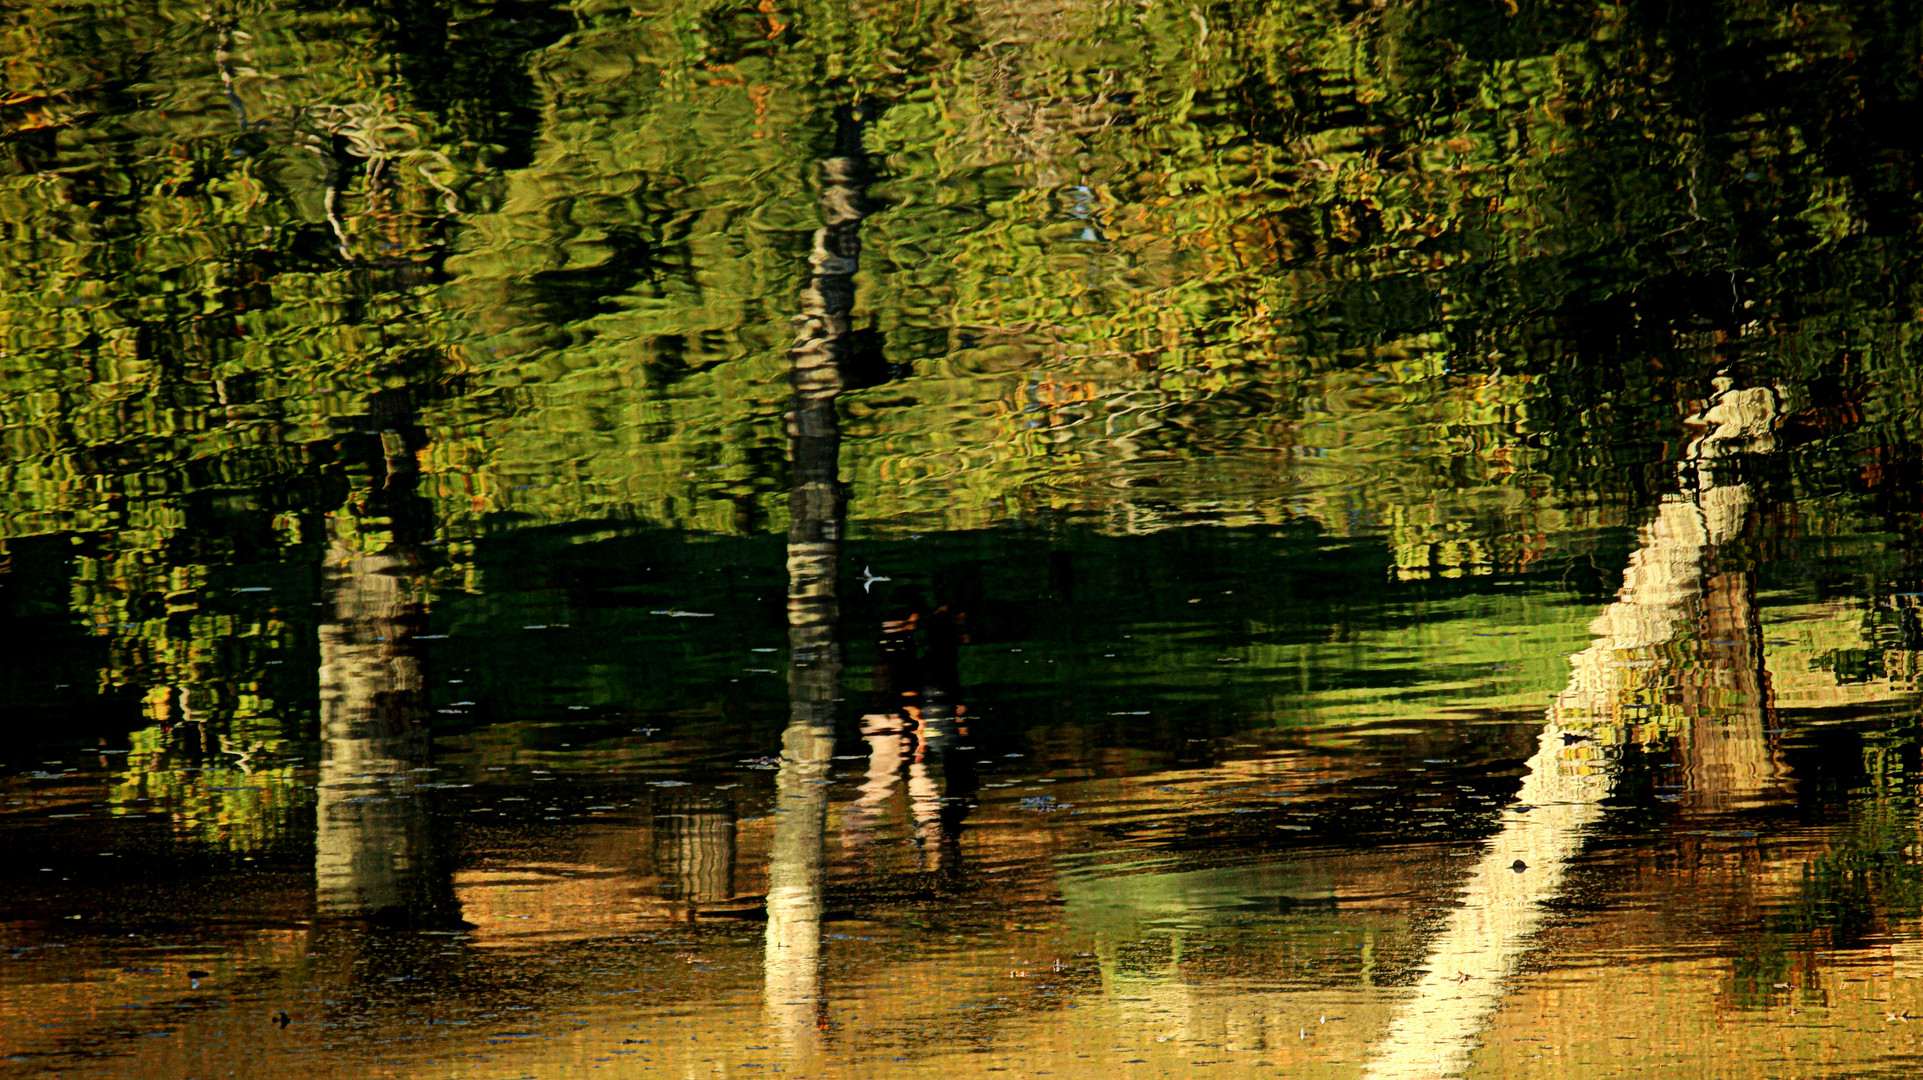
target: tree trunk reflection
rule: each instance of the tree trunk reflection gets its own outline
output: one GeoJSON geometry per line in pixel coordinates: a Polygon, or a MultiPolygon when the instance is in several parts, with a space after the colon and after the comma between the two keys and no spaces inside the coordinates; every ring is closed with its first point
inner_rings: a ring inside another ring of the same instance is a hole
{"type": "Polygon", "coordinates": [[[836,155],[820,164],[822,226],[814,233],[810,278],[801,295],[796,342],[791,352],[792,404],[787,418],[791,477],[790,524],[787,546],[790,711],[776,783],[775,824],[769,862],[763,998],[770,1020],[794,1046],[811,1045],[820,1019],[819,965],[828,780],[843,661],[838,635],[840,610],[837,582],[845,503],[839,476],[840,435],[836,401],[844,385],[842,362],[849,343],[867,161],[861,149],[863,118],[859,107],[839,111],[836,155]]]}
{"type": "Polygon", "coordinates": [[[1760,797],[1776,783],[1763,715],[1765,697],[1753,596],[1743,575],[1706,573],[1718,549],[1740,535],[1751,508],[1751,488],[1740,479],[1739,456],[1770,450],[1777,416],[1774,392],[1723,388],[1701,421],[1709,430],[1691,446],[1682,491],[1663,500],[1632,555],[1616,600],[1591,625],[1598,640],[1572,658],[1571,680],[1552,705],[1521,790],[1461,890],[1460,903],[1432,944],[1427,972],[1398,1011],[1364,1074],[1372,1080],[1422,1080],[1461,1075],[1544,916],[1543,904],[1560,894],[1567,872],[1615,784],[1610,748],[1681,722],[1696,783],[1717,789],[1702,794],[1724,806],[1760,797]]]}
{"type": "Polygon", "coordinates": [[[320,627],[321,757],[317,803],[316,904],[318,914],[412,925],[455,920],[451,880],[439,864],[428,803],[417,785],[432,757],[422,665],[416,640],[426,608],[412,559],[391,549],[373,555],[358,550],[341,536],[337,517],[324,571],[330,618],[320,627]]]}
{"type": "Polygon", "coordinates": [[[732,800],[720,792],[677,791],[658,797],[655,813],[654,849],[663,900],[686,905],[692,919],[696,905],[726,900],[734,895],[737,848],[736,811],[732,800]]]}

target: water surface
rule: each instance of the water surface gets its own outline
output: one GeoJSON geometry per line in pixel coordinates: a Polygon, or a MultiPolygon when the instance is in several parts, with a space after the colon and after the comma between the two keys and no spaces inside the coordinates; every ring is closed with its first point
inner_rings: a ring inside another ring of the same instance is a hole
{"type": "Polygon", "coordinates": [[[7,715],[0,765],[0,1073],[25,1077],[943,1076],[1734,1077],[1909,1075],[1923,1055],[1923,841],[1918,841],[1919,495],[1919,13],[1910,3],[1063,3],[251,3],[0,2],[0,591],[7,715]]]}

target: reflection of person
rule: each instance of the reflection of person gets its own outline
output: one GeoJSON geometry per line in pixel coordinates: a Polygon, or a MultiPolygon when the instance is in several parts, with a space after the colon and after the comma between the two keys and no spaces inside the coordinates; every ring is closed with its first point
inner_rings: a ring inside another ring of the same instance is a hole
{"type": "Polygon", "coordinates": [[[883,760],[907,763],[907,784],[915,840],[924,870],[958,869],[960,833],[977,785],[971,747],[963,748],[968,735],[967,713],[960,686],[959,648],[966,643],[965,614],[944,605],[929,609],[919,589],[911,586],[896,590],[894,608],[883,623],[878,648],[880,660],[875,673],[876,702],[863,721],[864,734],[871,747],[871,769],[857,810],[864,814],[862,832],[872,825],[873,808],[886,798],[894,780],[875,775],[883,760]]]}
{"type": "Polygon", "coordinates": [[[919,587],[907,586],[895,591],[893,609],[883,621],[877,648],[879,660],[875,670],[872,713],[897,714],[904,720],[902,729],[915,737],[916,759],[926,758],[928,751],[965,734],[965,706],[960,702],[959,647],[967,642],[965,613],[943,605],[930,610],[919,587]]]}
{"type": "Polygon", "coordinates": [[[913,691],[920,680],[916,636],[927,608],[921,588],[910,585],[894,589],[891,609],[883,620],[877,644],[878,658],[872,681],[873,693],[869,711],[880,716],[894,717],[898,710],[902,696],[913,691]]]}
{"type": "Polygon", "coordinates": [[[869,765],[857,798],[842,815],[842,849],[850,854],[865,847],[896,786],[905,760],[904,719],[899,707],[903,696],[919,683],[916,635],[926,606],[919,588],[911,585],[894,589],[892,610],[883,620],[877,644],[878,659],[871,677],[871,698],[860,720],[861,737],[868,745],[869,765]]]}
{"type": "Polygon", "coordinates": [[[922,619],[924,647],[916,667],[915,688],[904,691],[901,712],[910,721],[915,739],[915,760],[924,761],[932,754],[938,758],[946,758],[966,734],[966,706],[961,700],[959,668],[959,647],[967,641],[964,629],[965,616],[942,605],[922,619]]]}

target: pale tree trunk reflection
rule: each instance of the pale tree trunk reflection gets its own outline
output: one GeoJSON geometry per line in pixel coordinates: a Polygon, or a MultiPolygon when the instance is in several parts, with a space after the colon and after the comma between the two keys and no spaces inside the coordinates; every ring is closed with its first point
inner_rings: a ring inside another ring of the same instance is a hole
{"type": "Polygon", "coordinates": [[[1777,782],[1765,730],[1765,695],[1752,595],[1738,574],[1706,578],[1705,566],[1719,546],[1738,538],[1751,508],[1751,493],[1736,466],[1741,456],[1770,450],[1778,414],[1776,395],[1767,389],[1734,390],[1725,385],[1701,420],[1708,432],[1692,444],[1682,492],[1664,498],[1630,560],[1618,597],[1591,626],[1597,641],[1573,657],[1570,682],[1551,707],[1522,787],[1462,889],[1459,904],[1432,945],[1427,972],[1398,1010],[1364,1074],[1373,1080],[1424,1080],[1461,1075],[1544,916],[1543,904],[1559,895],[1571,864],[1613,787],[1615,775],[1603,749],[1663,720],[1680,698],[1695,783],[1729,806],[1761,797],[1777,782]]]}
{"type": "Polygon", "coordinates": [[[845,506],[838,466],[840,439],[836,401],[843,387],[842,356],[851,341],[851,318],[866,174],[860,106],[839,112],[836,155],[819,163],[821,226],[814,235],[810,276],[802,295],[791,359],[792,401],[787,420],[791,471],[790,524],[787,547],[790,711],[776,783],[775,821],[769,862],[763,998],[770,1021],[796,1049],[814,1046],[821,1016],[820,955],[828,781],[843,662],[837,630],[840,612],[837,582],[845,506]]]}
{"type": "Polygon", "coordinates": [[[422,662],[416,640],[425,615],[422,586],[413,559],[392,549],[370,555],[342,537],[340,518],[334,518],[324,577],[329,614],[320,631],[321,751],[317,805],[316,908],[324,916],[413,925],[454,921],[452,886],[438,859],[425,795],[417,786],[431,757],[422,662]]]}
{"type": "MultiPolygon", "coordinates": [[[[833,748],[832,725],[812,723],[814,710],[797,703],[783,740],[782,761],[777,777],[774,834],[770,852],[764,968],[764,999],[771,1022],[797,1046],[812,1045],[821,1010],[819,975],[828,768],[833,748]]],[[[797,674],[805,692],[819,690],[838,675],[838,668],[819,667],[797,674]]]]}

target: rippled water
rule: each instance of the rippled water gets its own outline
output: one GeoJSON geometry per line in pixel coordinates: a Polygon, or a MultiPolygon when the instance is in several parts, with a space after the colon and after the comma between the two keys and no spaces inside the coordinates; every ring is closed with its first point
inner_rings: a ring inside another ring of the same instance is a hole
{"type": "Polygon", "coordinates": [[[866,1076],[1837,1077],[1908,1075],[1923,1065],[1923,846],[1917,819],[1923,520],[1918,8],[1907,2],[1512,3],[718,2],[224,3],[0,0],[0,598],[7,728],[0,771],[0,1076],[866,1076]]]}

